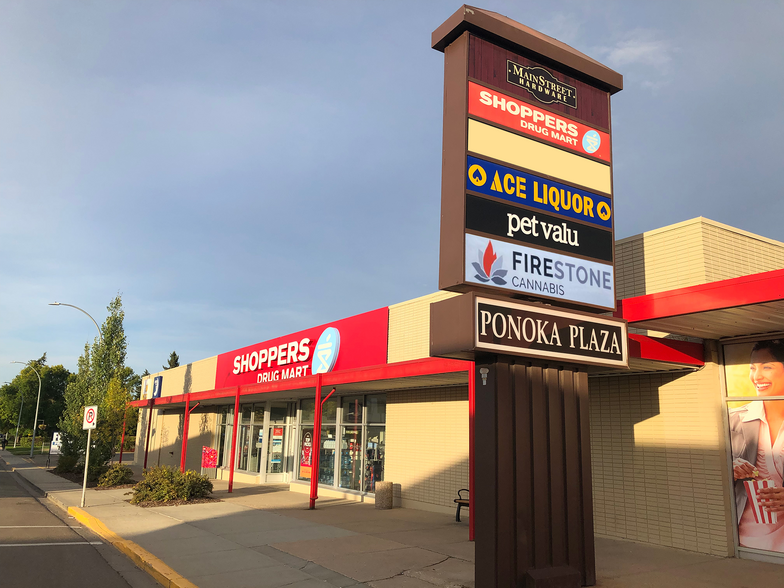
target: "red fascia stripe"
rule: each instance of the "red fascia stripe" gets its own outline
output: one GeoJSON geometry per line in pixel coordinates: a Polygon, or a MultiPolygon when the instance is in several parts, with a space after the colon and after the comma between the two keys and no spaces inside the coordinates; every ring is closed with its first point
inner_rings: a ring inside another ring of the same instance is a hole
{"type": "Polygon", "coordinates": [[[630,298],[618,301],[618,308],[614,316],[625,319],[631,323],[703,312],[764,303],[784,299],[784,269],[766,272],[684,288],[630,298]]]}
{"type": "MultiPolygon", "coordinates": [[[[473,363],[469,361],[437,358],[422,359],[371,367],[359,368],[322,374],[322,386],[335,386],[355,383],[458,372],[470,370],[473,363]]],[[[288,380],[284,380],[241,386],[240,395],[256,394],[297,389],[316,387],[317,375],[288,380]]],[[[192,393],[190,395],[190,401],[200,401],[233,396],[237,392],[235,387],[192,393]]],[[[186,402],[186,394],[181,394],[154,399],[155,406],[182,403],[186,402]]],[[[143,407],[149,404],[151,400],[139,400],[130,403],[134,406],[143,407]]]]}
{"type": "Polygon", "coordinates": [[[629,334],[629,357],[650,360],[674,363],[678,363],[695,366],[703,366],[704,349],[702,344],[698,343],[676,340],[652,337],[636,334],[629,334]]]}

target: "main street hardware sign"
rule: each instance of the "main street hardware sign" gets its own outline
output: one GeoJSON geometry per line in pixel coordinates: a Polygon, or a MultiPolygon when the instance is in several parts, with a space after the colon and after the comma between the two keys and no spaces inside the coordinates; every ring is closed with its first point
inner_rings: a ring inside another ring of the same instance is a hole
{"type": "Polygon", "coordinates": [[[442,28],[447,36],[434,33],[434,47],[445,52],[445,85],[439,288],[458,292],[479,291],[595,311],[615,310],[614,233],[610,95],[622,89],[622,76],[571,48],[515,23],[503,29],[513,35],[502,42],[503,16],[465,6],[463,23],[450,30],[449,20],[442,28]],[[481,21],[499,29],[494,36],[482,33],[481,21]]]}

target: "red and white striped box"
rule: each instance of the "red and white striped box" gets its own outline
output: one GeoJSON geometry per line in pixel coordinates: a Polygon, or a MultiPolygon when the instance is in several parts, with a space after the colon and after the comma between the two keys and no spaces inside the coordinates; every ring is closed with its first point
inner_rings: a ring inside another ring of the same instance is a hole
{"type": "Polygon", "coordinates": [[[769,512],[765,510],[759,500],[758,491],[763,488],[774,487],[775,485],[774,481],[769,479],[759,480],[744,481],[746,491],[756,523],[772,524],[777,522],[777,513],[773,512],[769,512]]]}

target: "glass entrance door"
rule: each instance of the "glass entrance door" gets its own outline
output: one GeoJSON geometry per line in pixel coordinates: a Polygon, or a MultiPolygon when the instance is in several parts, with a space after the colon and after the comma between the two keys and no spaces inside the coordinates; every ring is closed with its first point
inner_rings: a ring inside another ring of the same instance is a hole
{"type": "Polygon", "coordinates": [[[266,482],[283,482],[288,481],[293,465],[288,457],[288,446],[291,426],[295,412],[295,402],[269,402],[269,415],[267,427],[266,482]]]}

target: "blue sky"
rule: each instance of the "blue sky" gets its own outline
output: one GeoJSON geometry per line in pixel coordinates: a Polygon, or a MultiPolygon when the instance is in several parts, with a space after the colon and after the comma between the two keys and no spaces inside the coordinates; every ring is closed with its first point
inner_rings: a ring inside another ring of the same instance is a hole
{"type": "MultiPolygon", "coordinates": [[[[49,361],[73,369],[86,341],[96,336],[93,324],[76,310],[47,306],[55,300],[81,306],[102,323],[112,296],[123,293],[130,367],[157,372],[174,349],[186,363],[437,290],[443,54],[430,49],[430,33],[460,6],[454,2],[361,2],[121,1],[43,2],[0,1],[0,381],[10,381],[22,366],[9,364],[48,355],[49,361]]],[[[616,235],[617,239],[700,215],[782,241],[784,204],[779,184],[784,116],[779,106],[784,87],[784,3],[777,2],[488,2],[482,5],[566,42],[624,75],[626,88],[612,99],[616,235]]]]}

